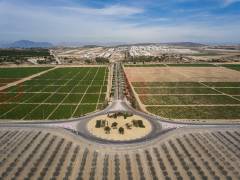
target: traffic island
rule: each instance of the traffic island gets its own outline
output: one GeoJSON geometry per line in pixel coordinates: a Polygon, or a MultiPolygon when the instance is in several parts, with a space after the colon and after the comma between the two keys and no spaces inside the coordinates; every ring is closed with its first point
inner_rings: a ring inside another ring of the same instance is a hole
{"type": "Polygon", "coordinates": [[[142,138],[146,136],[152,131],[152,127],[151,123],[147,120],[139,116],[135,115],[129,115],[118,113],[110,113],[112,114],[102,115],[94,118],[90,120],[87,124],[87,130],[94,136],[98,138],[113,141],[129,141],[138,139],[142,138]]]}

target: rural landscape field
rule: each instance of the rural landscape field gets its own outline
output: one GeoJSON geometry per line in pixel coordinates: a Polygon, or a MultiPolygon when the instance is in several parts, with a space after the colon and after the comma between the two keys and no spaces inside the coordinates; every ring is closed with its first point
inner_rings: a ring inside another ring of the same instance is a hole
{"type": "Polygon", "coordinates": [[[139,102],[140,108],[151,113],[170,119],[190,119],[199,121],[200,120],[213,120],[217,119],[230,121],[239,120],[240,116],[240,72],[238,71],[239,65],[219,65],[217,66],[213,64],[189,64],[185,65],[169,64],[166,65],[162,64],[162,67],[153,64],[152,66],[148,65],[146,66],[142,65],[137,67],[133,65],[125,67],[125,71],[139,102]]]}
{"type": "MultiPolygon", "coordinates": [[[[45,119],[67,119],[81,116],[87,113],[95,111],[100,108],[101,108],[105,100],[108,81],[108,67],[71,67],[67,68],[56,68],[44,74],[19,84],[12,86],[1,91],[1,110],[0,119],[14,119],[21,120],[34,119],[38,120],[45,119]]],[[[4,74],[3,76],[4,80],[12,80],[9,78],[20,78],[26,74],[20,72],[22,71],[30,74],[35,69],[29,68],[5,68],[3,69],[8,75],[7,79],[4,74]]],[[[42,70],[41,67],[36,69],[42,70]]]]}
{"type": "Polygon", "coordinates": [[[93,146],[82,140],[74,138],[72,134],[60,130],[36,128],[30,129],[14,128],[7,130],[1,128],[1,151],[5,153],[1,157],[1,164],[0,175],[1,179],[11,179],[21,177],[25,179],[240,179],[239,166],[239,138],[240,134],[238,129],[223,129],[219,130],[213,129],[192,129],[194,130],[187,129],[166,135],[150,143],[136,147],[121,146],[109,148],[102,146],[93,146]],[[9,142],[4,144],[7,139],[9,142]]]}
{"type": "Polygon", "coordinates": [[[40,1],[22,0],[0,0],[0,180],[240,180],[240,0],[208,0],[204,1],[194,0],[104,0],[44,0],[40,1]]]}

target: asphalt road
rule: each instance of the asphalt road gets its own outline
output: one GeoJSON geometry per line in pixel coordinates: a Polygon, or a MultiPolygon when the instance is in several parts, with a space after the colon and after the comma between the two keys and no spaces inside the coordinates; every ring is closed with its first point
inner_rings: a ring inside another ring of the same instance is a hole
{"type": "Polygon", "coordinates": [[[85,116],[74,119],[67,119],[59,121],[42,121],[14,122],[3,122],[0,126],[8,126],[15,127],[13,126],[24,127],[60,127],[68,130],[90,141],[93,141],[97,143],[112,144],[119,144],[142,143],[154,139],[159,136],[175,129],[180,128],[187,127],[189,128],[194,127],[194,128],[198,127],[205,128],[214,127],[218,128],[225,127],[239,127],[240,129],[240,124],[235,124],[227,123],[223,124],[213,123],[200,123],[202,124],[191,122],[187,123],[183,122],[176,122],[161,118],[161,117],[148,114],[139,111],[133,108],[127,100],[124,94],[125,79],[122,67],[120,63],[114,64],[115,81],[114,86],[115,86],[115,90],[113,99],[106,108],[100,111],[89,114],[85,116]],[[87,131],[86,126],[89,120],[100,115],[111,113],[115,112],[126,112],[140,116],[146,119],[151,123],[152,127],[152,132],[146,136],[142,138],[130,141],[114,141],[104,140],[96,137],[92,135],[87,131]]]}

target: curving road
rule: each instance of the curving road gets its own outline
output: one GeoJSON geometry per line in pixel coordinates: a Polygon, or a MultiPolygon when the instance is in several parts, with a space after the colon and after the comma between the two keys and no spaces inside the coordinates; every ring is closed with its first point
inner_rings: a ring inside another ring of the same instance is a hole
{"type": "Polygon", "coordinates": [[[58,121],[42,121],[32,122],[34,121],[26,122],[16,122],[12,123],[8,122],[4,123],[1,123],[1,126],[13,127],[17,126],[24,127],[40,127],[38,126],[45,127],[43,126],[52,127],[60,127],[68,130],[88,140],[93,141],[97,143],[112,144],[119,144],[140,143],[148,141],[177,128],[187,127],[189,128],[194,127],[203,127],[207,128],[212,127],[239,127],[240,129],[240,124],[232,124],[228,123],[224,124],[204,123],[199,124],[195,123],[177,122],[167,120],[160,117],[144,113],[137,110],[132,107],[124,95],[125,84],[125,80],[122,65],[119,63],[115,63],[113,69],[115,76],[115,83],[113,84],[115,87],[114,97],[112,97],[112,100],[107,107],[103,110],[89,114],[85,116],[79,118],[73,119],[69,119],[58,121]],[[143,138],[130,141],[123,142],[115,141],[109,141],[103,140],[92,135],[87,131],[86,126],[89,120],[97,116],[106,114],[115,112],[126,112],[144,117],[144,118],[149,120],[152,125],[152,132],[143,138]]]}

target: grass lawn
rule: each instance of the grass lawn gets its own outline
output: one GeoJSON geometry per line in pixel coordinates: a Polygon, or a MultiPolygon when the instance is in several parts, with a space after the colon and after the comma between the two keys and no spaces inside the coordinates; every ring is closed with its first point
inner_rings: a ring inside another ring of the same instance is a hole
{"type": "Polygon", "coordinates": [[[183,119],[240,119],[240,108],[239,106],[233,107],[235,106],[228,106],[214,107],[210,106],[192,107],[186,107],[182,106],[174,107],[152,107],[150,106],[146,109],[150,112],[155,114],[166,118],[183,119]]]}

